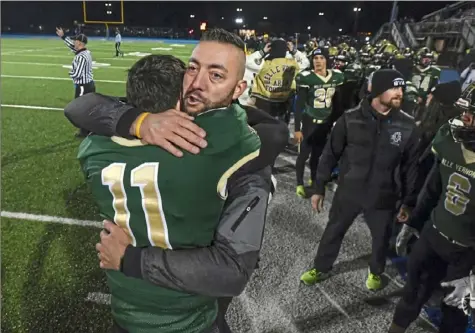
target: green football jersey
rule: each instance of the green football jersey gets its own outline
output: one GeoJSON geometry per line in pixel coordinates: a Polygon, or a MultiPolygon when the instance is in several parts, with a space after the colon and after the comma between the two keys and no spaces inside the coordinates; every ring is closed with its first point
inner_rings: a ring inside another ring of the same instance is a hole
{"type": "Polygon", "coordinates": [[[429,93],[432,88],[438,83],[440,78],[441,72],[440,68],[434,66],[430,66],[424,69],[419,68],[421,67],[415,66],[413,74],[411,80],[414,85],[418,90],[419,94],[419,97],[425,99],[429,93]]]}
{"type": "Polygon", "coordinates": [[[319,122],[324,122],[331,114],[333,105],[332,100],[336,91],[336,87],[342,85],[345,79],[343,74],[341,71],[333,69],[334,70],[327,70],[327,77],[320,76],[313,71],[303,71],[298,74],[296,78],[296,83],[297,87],[309,88],[308,99],[305,104],[304,112],[319,122]]]}
{"type": "Polygon", "coordinates": [[[345,69],[343,73],[344,73],[345,82],[360,82],[362,79],[363,73],[363,69],[361,65],[357,63],[350,63],[345,69]]]}
{"type": "Polygon", "coordinates": [[[440,166],[440,173],[442,184],[442,192],[438,203],[436,207],[432,212],[432,220],[437,229],[442,233],[460,243],[475,247],[475,153],[464,148],[462,144],[454,141],[450,131],[449,125],[445,124],[440,129],[433,141],[432,149],[441,161],[440,166]]]}
{"type": "Polygon", "coordinates": [[[406,81],[406,85],[403,97],[404,100],[411,103],[417,103],[418,91],[417,87],[410,81],[406,81]]]}
{"type": "MultiPolygon", "coordinates": [[[[115,137],[89,136],[81,143],[78,156],[87,180],[103,217],[116,222],[130,237],[135,247],[155,246],[170,250],[209,246],[213,239],[227,194],[226,187],[228,178],[241,166],[259,155],[260,139],[254,130],[248,126],[246,112],[236,103],[227,108],[211,110],[197,116],[195,122],[207,132],[208,146],[197,155],[186,153],[179,159],[157,146],[143,145],[140,140],[129,140],[115,137]]],[[[144,280],[127,277],[119,271],[106,271],[112,298],[111,304],[113,316],[119,325],[131,333],[173,332],[200,333],[212,326],[217,314],[217,302],[215,298],[180,292],[154,285],[144,280]]]]}

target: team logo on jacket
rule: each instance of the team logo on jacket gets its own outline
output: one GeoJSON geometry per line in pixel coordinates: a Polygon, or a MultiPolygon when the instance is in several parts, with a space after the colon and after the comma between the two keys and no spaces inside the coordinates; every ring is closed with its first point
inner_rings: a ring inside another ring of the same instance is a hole
{"type": "Polygon", "coordinates": [[[399,146],[402,139],[402,136],[401,132],[396,132],[392,134],[390,138],[390,144],[397,146],[399,146]]]}

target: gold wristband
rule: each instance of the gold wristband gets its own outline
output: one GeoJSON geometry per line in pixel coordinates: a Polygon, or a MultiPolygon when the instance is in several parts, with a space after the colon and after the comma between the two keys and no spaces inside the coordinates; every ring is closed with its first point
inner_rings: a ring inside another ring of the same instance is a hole
{"type": "Polygon", "coordinates": [[[140,139],[142,138],[140,135],[140,129],[142,124],[144,120],[150,113],[148,112],[143,112],[145,113],[141,113],[137,119],[135,130],[135,136],[140,139]]]}

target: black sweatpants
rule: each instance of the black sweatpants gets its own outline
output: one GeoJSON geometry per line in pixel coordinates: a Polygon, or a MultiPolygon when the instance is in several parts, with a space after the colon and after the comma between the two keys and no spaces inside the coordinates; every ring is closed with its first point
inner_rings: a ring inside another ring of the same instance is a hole
{"type": "Polygon", "coordinates": [[[118,55],[123,55],[123,52],[120,50],[121,42],[116,42],[115,45],[116,53],[116,57],[120,56],[118,55]]]}
{"type": "Polygon", "coordinates": [[[323,273],[329,272],[337,258],[344,237],[346,233],[359,213],[363,212],[367,224],[370,230],[372,238],[372,252],[370,262],[370,272],[376,275],[380,275],[384,272],[389,242],[393,223],[395,215],[395,209],[382,210],[376,209],[365,209],[358,203],[354,201],[354,193],[346,193],[343,185],[336,190],[332,205],[329,214],[329,220],[322,236],[318,250],[314,262],[314,268],[323,273]]]}
{"type": "MultiPolygon", "coordinates": [[[[419,239],[415,244],[409,256],[407,266],[407,278],[402,297],[397,305],[393,320],[395,324],[406,329],[418,316],[423,306],[429,299],[434,291],[440,288],[441,280],[449,281],[468,276],[475,262],[475,250],[467,247],[463,247],[452,243],[439,233],[434,227],[431,221],[427,221],[419,239]]],[[[463,311],[442,303],[441,307],[443,318],[438,333],[465,333],[468,323],[468,317],[464,315],[463,311]]]]}
{"type": "MultiPolygon", "coordinates": [[[[86,84],[75,84],[75,97],[73,98],[77,98],[82,96],[85,94],[95,92],[96,90],[94,81],[92,81],[86,84]]],[[[87,136],[90,132],[84,129],[80,129],[78,136],[83,137],[87,136]]]]}
{"type": "Polygon", "coordinates": [[[313,183],[315,180],[319,159],[322,153],[327,140],[328,135],[332,128],[332,123],[328,121],[328,122],[317,124],[313,118],[304,113],[302,116],[302,129],[303,139],[300,145],[300,152],[296,161],[296,172],[297,186],[304,185],[303,177],[304,177],[305,164],[310,155],[310,169],[311,173],[310,178],[313,183]]]}

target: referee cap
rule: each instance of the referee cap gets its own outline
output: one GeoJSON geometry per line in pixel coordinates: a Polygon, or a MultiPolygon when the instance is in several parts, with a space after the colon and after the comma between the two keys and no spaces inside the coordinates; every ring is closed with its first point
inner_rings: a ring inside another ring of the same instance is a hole
{"type": "Polygon", "coordinates": [[[83,34],[79,34],[71,38],[74,40],[80,41],[81,42],[85,44],[87,44],[88,40],[87,36],[83,34]]]}

